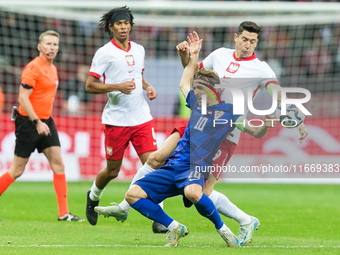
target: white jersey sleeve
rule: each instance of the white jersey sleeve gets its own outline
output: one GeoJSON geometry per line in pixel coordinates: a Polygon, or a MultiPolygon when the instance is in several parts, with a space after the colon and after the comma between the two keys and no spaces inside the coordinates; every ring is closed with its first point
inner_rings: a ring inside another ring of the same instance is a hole
{"type": "Polygon", "coordinates": [[[208,55],[204,60],[200,62],[200,68],[202,68],[214,70],[214,63],[216,63],[216,56],[220,56],[219,55],[224,49],[225,48],[220,48],[218,49],[217,49],[208,55]]]}
{"type": "Polygon", "coordinates": [[[268,84],[273,83],[279,85],[277,78],[274,72],[266,62],[262,61],[261,60],[262,68],[262,74],[263,78],[264,79],[260,80],[260,86],[266,88],[267,88],[268,84]]]}
{"type": "Polygon", "coordinates": [[[105,54],[105,51],[103,47],[102,47],[98,49],[95,54],[92,61],[91,66],[89,73],[89,74],[98,78],[99,79],[105,72],[109,64],[109,58],[107,54],[105,54]]]}
{"type": "Polygon", "coordinates": [[[145,51],[144,47],[140,47],[142,48],[143,55],[142,62],[142,71],[143,73],[145,68],[144,63],[145,55],[145,51]]]}

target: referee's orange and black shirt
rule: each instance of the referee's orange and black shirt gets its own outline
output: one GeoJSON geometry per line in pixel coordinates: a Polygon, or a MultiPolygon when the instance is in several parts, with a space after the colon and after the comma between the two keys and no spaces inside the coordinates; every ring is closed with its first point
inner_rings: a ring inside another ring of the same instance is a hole
{"type": "MultiPolygon", "coordinates": [[[[42,57],[37,57],[26,65],[22,73],[21,80],[21,84],[25,87],[29,87],[33,88],[32,94],[31,94],[29,99],[35,112],[39,119],[49,119],[52,113],[53,103],[54,101],[59,80],[57,74],[57,68],[53,64],[49,65],[42,57]]],[[[27,116],[26,112],[23,109],[20,104],[19,109],[19,113],[24,116],[27,116]]]]}

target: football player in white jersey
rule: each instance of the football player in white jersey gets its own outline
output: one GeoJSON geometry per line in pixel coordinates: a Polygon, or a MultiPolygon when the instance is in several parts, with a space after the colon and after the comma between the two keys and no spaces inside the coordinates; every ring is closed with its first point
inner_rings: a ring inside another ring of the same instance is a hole
{"type": "Polygon", "coordinates": [[[133,24],[133,16],[129,8],[125,7],[112,9],[101,17],[101,25],[104,29],[112,38],[109,42],[97,50],[93,58],[86,84],[86,92],[94,94],[108,93],[108,101],[103,111],[102,118],[102,123],[105,124],[105,139],[106,167],[100,170],[91,188],[87,194],[87,198],[86,215],[91,225],[96,225],[98,216],[94,209],[98,204],[105,187],[110,181],[118,176],[122,162],[123,155],[126,148],[130,141],[133,145],[142,163],[145,163],[150,153],[157,150],[157,146],[154,134],[153,120],[150,111],[149,107],[143,96],[143,90],[147,91],[147,97],[151,100],[155,99],[157,95],[156,91],[146,80],[143,76],[145,51],[143,46],[131,41],[129,37],[133,24]]]}

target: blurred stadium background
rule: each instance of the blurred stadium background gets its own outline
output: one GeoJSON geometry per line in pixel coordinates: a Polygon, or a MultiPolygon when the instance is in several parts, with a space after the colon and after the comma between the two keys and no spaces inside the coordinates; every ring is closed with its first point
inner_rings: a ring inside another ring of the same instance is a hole
{"type": "MultiPolygon", "coordinates": [[[[256,22],[262,30],[256,54],[260,60],[265,60],[276,73],[282,86],[307,88],[313,97],[305,106],[313,114],[305,120],[310,135],[303,145],[297,144],[298,130],[279,128],[270,131],[261,141],[243,134],[230,164],[236,167],[247,166],[249,171],[263,165],[280,167],[285,166],[291,169],[291,173],[247,173],[242,175],[229,173],[223,175],[225,181],[238,182],[339,182],[340,128],[340,9],[339,3],[315,2],[280,2],[164,1],[25,1],[0,1],[0,83],[1,87],[0,98],[0,174],[8,170],[12,162],[15,141],[14,124],[10,120],[11,107],[17,103],[21,72],[24,66],[38,54],[36,47],[39,34],[48,29],[56,30],[61,34],[59,54],[54,62],[58,69],[60,81],[53,114],[59,130],[67,176],[69,181],[92,180],[105,163],[103,144],[103,127],[100,122],[102,110],[106,101],[106,95],[89,95],[84,92],[84,86],[93,53],[110,39],[98,26],[100,16],[111,8],[128,5],[135,16],[135,25],[130,36],[132,40],[144,46],[146,50],[145,76],[158,92],[158,98],[149,103],[155,122],[157,139],[159,146],[174,127],[187,121],[179,95],[179,84],[182,68],[175,46],[185,39],[188,32],[197,31],[203,40],[202,59],[219,47],[234,47],[233,36],[242,20],[250,20],[256,22]],[[299,172],[304,166],[306,171],[299,172]]],[[[25,173],[19,180],[50,180],[52,175],[44,156],[35,153],[31,158],[25,173]]],[[[140,165],[139,160],[133,149],[128,149],[126,153],[119,179],[131,179],[140,165]]],[[[255,107],[265,109],[270,102],[269,95],[265,90],[256,101],[255,107]]]]}

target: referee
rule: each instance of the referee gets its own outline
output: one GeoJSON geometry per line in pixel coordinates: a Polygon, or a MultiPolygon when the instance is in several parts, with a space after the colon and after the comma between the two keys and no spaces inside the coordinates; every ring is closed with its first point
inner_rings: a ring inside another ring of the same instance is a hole
{"type": "Polygon", "coordinates": [[[59,213],[58,221],[84,221],[84,218],[78,217],[71,214],[68,209],[67,198],[67,184],[64,171],[64,165],[61,154],[60,142],[55,124],[51,116],[53,107],[54,100],[59,81],[56,68],[52,63],[58,52],[59,46],[59,33],[49,30],[44,32],[40,35],[38,44],[39,56],[26,65],[22,73],[20,89],[19,90],[19,111],[15,120],[15,130],[16,140],[13,163],[9,170],[0,177],[0,196],[19,177],[23,174],[26,165],[32,152],[36,149],[44,154],[48,160],[53,173],[53,183],[57,198],[59,213]]]}

